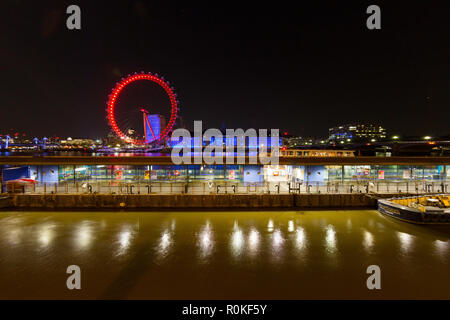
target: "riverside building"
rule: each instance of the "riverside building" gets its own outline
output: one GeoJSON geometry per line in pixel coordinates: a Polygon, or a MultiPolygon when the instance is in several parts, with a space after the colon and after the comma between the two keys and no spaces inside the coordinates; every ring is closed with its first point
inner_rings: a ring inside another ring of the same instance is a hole
{"type": "Polygon", "coordinates": [[[409,193],[446,192],[450,191],[450,157],[398,157],[310,156],[299,157],[281,156],[278,165],[249,164],[217,165],[198,164],[188,165],[173,165],[169,156],[156,157],[133,156],[121,157],[88,157],[0,157],[2,186],[3,192],[12,192],[12,188],[16,188],[15,192],[40,193],[229,193],[310,193],[398,192],[409,193]]]}
{"type": "Polygon", "coordinates": [[[382,140],[386,139],[386,129],[381,126],[372,124],[353,124],[349,125],[346,125],[334,127],[329,129],[329,141],[332,142],[344,143],[359,142],[373,142],[382,140]]]}

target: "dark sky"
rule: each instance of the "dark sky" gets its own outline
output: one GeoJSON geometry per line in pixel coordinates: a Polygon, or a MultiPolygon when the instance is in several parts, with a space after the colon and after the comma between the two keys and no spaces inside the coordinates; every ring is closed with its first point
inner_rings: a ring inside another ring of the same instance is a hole
{"type": "Polygon", "coordinates": [[[449,1],[307,1],[260,1],[250,2],[210,1],[206,2],[184,1],[179,4],[169,1],[38,1],[2,0],[0,7],[0,101],[1,105],[0,132],[13,128],[31,135],[46,135],[100,137],[108,133],[105,109],[108,92],[122,76],[141,70],[159,73],[172,83],[181,101],[181,115],[191,127],[194,120],[203,120],[205,127],[254,128],[279,128],[298,135],[326,137],[329,127],[352,122],[373,122],[386,126],[391,134],[436,135],[449,134],[450,107],[449,80],[450,44],[449,1]],[[82,28],[79,32],[66,29],[66,7],[74,3],[81,7],[82,28]],[[366,7],[374,3],[381,7],[382,30],[366,29],[366,7]]]}

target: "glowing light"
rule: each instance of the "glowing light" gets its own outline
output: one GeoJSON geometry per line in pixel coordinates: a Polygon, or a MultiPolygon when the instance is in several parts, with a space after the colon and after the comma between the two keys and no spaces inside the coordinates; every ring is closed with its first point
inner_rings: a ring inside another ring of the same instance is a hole
{"type": "Polygon", "coordinates": [[[129,248],[131,244],[134,234],[130,226],[125,226],[119,234],[118,236],[118,240],[119,248],[117,254],[120,255],[124,254],[129,248]]]}
{"type": "Polygon", "coordinates": [[[268,227],[267,227],[269,232],[272,232],[274,229],[274,224],[272,219],[270,219],[268,223],[268,227]]]}
{"type": "Polygon", "coordinates": [[[253,226],[252,229],[250,231],[248,238],[248,244],[250,252],[251,253],[253,254],[257,252],[259,247],[260,241],[260,234],[253,226]]]}
{"type": "Polygon", "coordinates": [[[20,244],[21,241],[22,229],[18,228],[13,229],[9,230],[8,235],[8,240],[9,244],[13,245],[17,245],[20,244]]]}
{"type": "Polygon", "coordinates": [[[327,252],[334,253],[336,249],[336,233],[333,227],[334,226],[328,225],[326,229],[326,235],[325,240],[327,252]]]}
{"type": "Polygon", "coordinates": [[[244,236],[242,231],[239,227],[237,223],[238,222],[235,222],[232,235],[231,236],[231,243],[232,251],[234,255],[240,255],[242,251],[244,243],[244,236]]]}
{"type": "Polygon", "coordinates": [[[124,248],[128,247],[130,243],[131,233],[130,231],[125,231],[120,234],[120,240],[119,238],[120,245],[123,249],[124,248]]]}
{"type": "Polygon", "coordinates": [[[298,227],[296,231],[296,245],[297,249],[301,250],[302,249],[306,247],[306,237],[304,229],[302,227],[298,227]]]}
{"type": "Polygon", "coordinates": [[[402,251],[406,252],[410,250],[412,245],[413,240],[413,236],[409,234],[401,232],[397,232],[397,235],[399,239],[402,251]]]}
{"type": "Polygon", "coordinates": [[[39,234],[39,241],[41,244],[44,247],[49,245],[54,237],[54,233],[51,225],[44,225],[40,231],[39,234]]]}
{"type": "Polygon", "coordinates": [[[435,240],[434,242],[435,248],[438,253],[442,255],[448,254],[450,248],[449,245],[449,241],[447,241],[435,240]]]}
{"type": "Polygon", "coordinates": [[[283,237],[282,232],[278,229],[274,231],[272,241],[273,248],[277,251],[283,244],[285,239],[283,237]]]}
{"type": "Polygon", "coordinates": [[[85,248],[87,247],[91,244],[92,240],[92,228],[84,222],[80,227],[79,225],[76,235],[75,244],[76,242],[77,247],[81,248],[85,248]]]}
{"type": "Polygon", "coordinates": [[[205,226],[203,227],[202,228],[198,236],[197,243],[200,249],[200,253],[203,258],[208,256],[211,254],[214,247],[213,232],[212,228],[211,227],[209,221],[207,221],[205,226]]]}
{"type": "Polygon", "coordinates": [[[168,231],[170,230],[164,230],[162,233],[156,250],[159,257],[160,258],[167,256],[173,243],[173,241],[172,234],[168,231]]]}
{"type": "Polygon", "coordinates": [[[291,219],[288,223],[288,232],[293,232],[294,230],[294,223],[291,219]]]}
{"type": "Polygon", "coordinates": [[[364,237],[363,244],[366,249],[371,249],[373,247],[374,241],[373,236],[370,232],[366,231],[364,231],[364,237]]]}

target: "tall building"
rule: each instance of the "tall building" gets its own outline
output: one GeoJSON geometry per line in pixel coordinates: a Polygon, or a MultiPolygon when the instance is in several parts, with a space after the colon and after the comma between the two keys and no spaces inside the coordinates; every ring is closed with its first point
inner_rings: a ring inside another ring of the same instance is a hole
{"type": "Polygon", "coordinates": [[[144,120],[146,116],[147,117],[147,121],[145,121],[144,125],[145,131],[145,135],[146,143],[149,143],[159,139],[162,132],[165,128],[166,126],[166,122],[165,117],[159,114],[150,114],[148,115],[144,114],[144,120]]]}
{"type": "Polygon", "coordinates": [[[378,125],[368,124],[352,124],[350,125],[346,125],[335,127],[329,129],[329,141],[332,142],[346,143],[355,142],[372,142],[386,139],[386,129],[378,125]]]}

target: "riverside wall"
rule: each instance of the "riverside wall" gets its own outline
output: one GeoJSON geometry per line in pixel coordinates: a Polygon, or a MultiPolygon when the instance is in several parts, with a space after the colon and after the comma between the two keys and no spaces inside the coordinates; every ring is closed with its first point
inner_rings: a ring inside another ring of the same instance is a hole
{"type": "Polygon", "coordinates": [[[11,207],[12,205],[12,198],[11,198],[7,196],[0,196],[0,209],[7,208],[11,207]]]}
{"type": "Polygon", "coordinates": [[[376,208],[376,197],[360,194],[261,194],[249,195],[229,194],[195,195],[180,194],[174,195],[167,194],[143,195],[87,194],[59,194],[55,195],[17,194],[10,197],[4,206],[16,209],[151,209],[155,210],[162,209],[233,209],[271,209],[275,208],[286,209],[306,209],[347,208],[376,208]]]}

